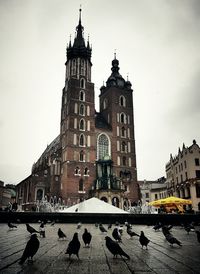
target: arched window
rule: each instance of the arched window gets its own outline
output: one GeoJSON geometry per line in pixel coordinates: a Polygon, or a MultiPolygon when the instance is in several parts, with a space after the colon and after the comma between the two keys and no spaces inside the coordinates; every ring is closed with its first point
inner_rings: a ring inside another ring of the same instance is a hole
{"type": "Polygon", "coordinates": [[[108,105],[108,101],[106,97],[103,102],[103,109],[106,109],[108,105]]]}
{"type": "Polygon", "coordinates": [[[85,76],[85,60],[83,59],[81,59],[81,75],[85,76]]]}
{"type": "Polygon", "coordinates": [[[79,100],[81,101],[85,101],[85,92],[81,90],[79,94],[79,100]]]}
{"type": "Polygon", "coordinates": [[[38,189],[37,191],[37,195],[35,196],[37,196],[36,200],[42,200],[43,196],[43,190],[42,189],[38,189]]]}
{"type": "Polygon", "coordinates": [[[85,130],[85,120],[83,119],[81,119],[79,123],[79,129],[81,130],[85,130]]]}
{"type": "Polygon", "coordinates": [[[98,159],[104,159],[105,156],[110,156],[110,142],[107,136],[108,135],[102,134],[101,134],[98,139],[98,145],[97,143],[98,149],[97,147],[98,155],[98,159]]]}
{"type": "Polygon", "coordinates": [[[79,138],[79,145],[81,146],[85,146],[85,138],[84,134],[81,134],[79,138]]]}
{"type": "Polygon", "coordinates": [[[85,87],[85,80],[86,79],[82,78],[80,80],[80,87],[84,89],[85,87]]]}
{"type": "Polygon", "coordinates": [[[105,202],[109,202],[108,201],[107,197],[101,197],[101,200],[105,202]]]}
{"type": "Polygon", "coordinates": [[[79,181],[79,191],[84,191],[84,185],[82,177],[79,181]]]}
{"type": "Polygon", "coordinates": [[[119,207],[119,198],[117,197],[113,197],[112,200],[112,205],[118,207],[119,207]]]}
{"type": "Polygon", "coordinates": [[[80,104],[79,110],[79,114],[84,116],[85,114],[85,106],[82,104],[80,104]]]}
{"type": "Polygon", "coordinates": [[[82,163],[84,160],[84,154],[83,150],[81,150],[79,155],[79,159],[82,163]]]}
{"type": "Polygon", "coordinates": [[[73,59],[72,62],[72,75],[75,75],[76,73],[76,59],[73,59]]]}
{"type": "Polygon", "coordinates": [[[124,96],[122,94],[119,99],[119,103],[121,107],[122,106],[125,107],[126,105],[126,100],[124,96]]]}
{"type": "Polygon", "coordinates": [[[75,169],[75,175],[80,175],[80,169],[81,168],[77,167],[75,169]]]}
{"type": "Polygon", "coordinates": [[[126,123],[126,115],[123,113],[121,113],[120,116],[120,122],[122,123],[126,123]]]}
{"type": "Polygon", "coordinates": [[[126,144],[123,140],[121,147],[122,152],[126,152],[126,144]]]}
{"type": "Polygon", "coordinates": [[[84,169],[84,176],[85,176],[89,175],[89,171],[87,167],[84,169]]]}
{"type": "Polygon", "coordinates": [[[122,158],[122,165],[125,166],[126,166],[126,157],[124,155],[122,158]]]}
{"type": "Polygon", "coordinates": [[[122,127],[121,130],[121,135],[122,137],[126,137],[126,131],[124,127],[122,127]]]}

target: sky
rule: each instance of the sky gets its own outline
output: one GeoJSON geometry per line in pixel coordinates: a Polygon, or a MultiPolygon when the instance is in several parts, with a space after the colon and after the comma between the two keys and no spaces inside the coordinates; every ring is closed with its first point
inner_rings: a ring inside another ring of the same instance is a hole
{"type": "Polygon", "coordinates": [[[89,39],[92,46],[92,81],[95,85],[95,109],[99,109],[98,103],[99,89],[111,74],[111,63],[114,57],[115,49],[120,68],[120,72],[126,80],[127,74],[134,90],[133,96],[138,180],[155,180],[165,175],[165,166],[170,158],[170,152],[174,157],[182,145],[190,146],[194,138],[200,145],[200,14],[200,1],[196,0],[103,0],[99,1],[95,0],[70,1],[66,0],[0,0],[0,152],[0,179],[6,183],[16,184],[31,174],[32,163],[36,162],[49,143],[59,135],[60,125],[61,96],[64,85],[66,53],[66,47],[71,34],[73,40],[78,21],[80,4],[82,8],[82,24],[84,28],[84,37],[89,39]]]}

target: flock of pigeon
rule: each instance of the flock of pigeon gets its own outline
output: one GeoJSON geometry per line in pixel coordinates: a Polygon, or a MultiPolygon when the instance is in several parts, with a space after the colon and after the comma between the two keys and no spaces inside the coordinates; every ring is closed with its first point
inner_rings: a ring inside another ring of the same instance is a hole
{"type": "MultiPolygon", "coordinates": [[[[39,231],[34,228],[30,225],[26,224],[27,231],[31,234],[31,238],[29,239],[23,252],[22,256],[19,260],[19,264],[23,264],[28,258],[28,263],[33,262],[33,257],[37,252],[41,243],[38,239],[37,234],[44,238],[46,237],[45,232],[45,227],[46,223],[41,222],[39,229],[39,231]]],[[[112,233],[113,240],[110,236],[105,236],[105,245],[109,251],[113,254],[115,259],[118,255],[124,257],[129,260],[130,256],[124,251],[120,245],[122,243],[123,227],[116,223],[112,233]]],[[[156,231],[161,229],[164,236],[167,241],[173,246],[173,244],[177,244],[178,246],[182,246],[182,243],[178,239],[174,237],[171,231],[173,227],[172,225],[163,225],[161,222],[152,227],[156,231]]],[[[72,239],[69,243],[66,250],[65,254],[68,254],[70,260],[72,255],[76,255],[79,260],[79,252],[81,245],[78,236],[78,232],[75,232],[72,239]]],[[[148,250],[148,245],[150,241],[145,235],[143,231],[141,231],[140,235],[132,230],[132,225],[125,221],[126,232],[131,238],[135,236],[138,237],[141,248],[146,247],[148,250]]],[[[90,247],[92,236],[90,232],[85,228],[82,235],[82,239],[86,247],[90,247]]],[[[182,224],[183,227],[186,231],[188,235],[191,230],[196,232],[197,236],[197,240],[200,244],[200,231],[196,230],[195,229],[193,224],[182,224]]],[[[112,228],[112,224],[109,224],[107,230],[101,223],[99,224],[96,223],[95,226],[100,230],[102,234],[108,232],[108,230],[112,228]]],[[[64,232],[58,227],[58,239],[65,239],[67,238],[64,232]]],[[[10,222],[7,223],[10,230],[18,227],[10,222]]],[[[77,223],[77,229],[81,229],[82,223],[77,223]]],[[[56,223],[52,222],[51,224],[52,226],[56,223]]]]}

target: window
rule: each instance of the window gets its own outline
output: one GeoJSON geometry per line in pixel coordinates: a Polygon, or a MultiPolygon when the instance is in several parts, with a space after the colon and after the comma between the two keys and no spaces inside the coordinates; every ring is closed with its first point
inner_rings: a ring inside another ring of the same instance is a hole
{"type": "Polygon", "coordinates": [[[122,137],[126,137],[126,131],[124,127],[122,127],[121,130],[121,135],[122,137]]]}
{"type": "Polygon", "coordinates": [[[126,144],[123,140],[121,147],[122,152],[126,152],[126,144]]]}
{"type": "Polygon", "coordinates": [[[75,75],[76,73],[76,59],[73,59],[72,64],[72,75],[75,75]]]}
{"type": "Polygon", "coordinates": [[[196,197],[199,198],[200,198],[200,184],[198,182],[196,185],[196,197]]]}
{"type": "Polygon", "coordinates": [[[185,160],[184,163],[185,168],[187,168],[187,165],[185,160]]]}
{"type": "Polygon", "coordinates": [[[85,76],[85,60],[83,59],[81,59],[81,75],[85,76]]]}
{"type": "Polygon", "coordinates": [[[82,177],[79,181],[79,191],[84,191],[84,186],[82,177]]]}
{"type": "Polygon", "coordinates": [[[120,116],[120,123],[124,123],[125,125],[126,121],[126,115],[123,113],[121,113],[120,116]]]}
{"type": "Polygon", "coordinates": [[[85,87],[85,80],[86,79],[82,78],[80,80],[80,87],[84,89],[85,87]]]}
{"type": "Polygon", "coordinates": [[[126,166],[126,157],[124,155],[122,158],[122,165],[125,166],[126,166]]]}
{"type": "Polygon", "coordinates": [[[126,105],[126,100],[124,96],[122,96],[124,95],[120,96],[119,101],[120,106],[121,106],[125,107],[126,105]]]}
{"type": "Polygon", "coordinates": [[[187,172],[185,172],[185,178],[187,181],[188,177],[187,172]]]}
{"type": "Polygon", "coordinates": [[[81,134],[79,140],[79,145],[81,146],[85,146],[85,138],[84,134],[81,134]]]}
{"type": "Polygon", "coordinates": [[[85,92],[81,90],[79,94],[79,100],[81,101],[85,101],[85,92]]]}
{"type": "Polygon", "coordinates": [[[80,104],[79,111],[80,116],[81,115],[85,115],[85,106],[82,104],[80,104]]]}
{"type": "Polygon", "coordinates": [[[200,179],[200,170],[196,170],[196,178],[199,179],[200,179]]]}
{"type": "Polygon", "coordinates": [[[104,159],[105,156],[110,156],[110,142],[108,138],[105,134],[101,134],[98,139],[98,145],[97,143],[98,149],[97,148],[98,154],[98,159],[104,159]]]}
{"type": "Polygon", "coordinates": [[[108,105],[108,101],[106,97],[103,102],[103,109],[106,109],[108,105]]]}
{"type": "Polygon", "coordinates": [[[89,171],[87,167],[84,169],[84,176],[88,176],[89,175],[89,171]]]}
{"type": "Polygon", "coordinates": [[[198,166],[199,166],[199,158],[195,158],[195,165],[198,166]]]}
{"type": "Polygon", "coordinates": [[[158,199],[158,195],[156,193],[155,195],[155,199],[158,199]]]}
{"type": "Polygon", "coordinates": [[[79,123],[79,129],[81,130],[85,130],[85,120],[83,119],[81,119],[79,123]]]}
{"type": "Polygon", "coordinates": [[[75,171],[75,175],[80,175],[80,168],[78,167],[76,167],[75,171]]]}
{"type": "Polygon", "coordinates": [[[79,158],[79,159],[82,163],[84,160],[84,152],[82,151],[80,151],[79,158]]]}
{"type": "Polygon", "coordinates": [[[149,193],[145,193],[145,198],[149,198],[149,193]]]}

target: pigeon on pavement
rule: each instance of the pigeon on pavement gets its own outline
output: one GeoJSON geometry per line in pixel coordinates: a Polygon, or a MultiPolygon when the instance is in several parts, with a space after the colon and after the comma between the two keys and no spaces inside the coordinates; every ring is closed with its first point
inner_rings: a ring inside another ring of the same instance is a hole
{"type": "Polygon", "coordinates": [[[118,229],[119,228],[114,228],[113,232],[112,233],[113,238],[117,241],[120,242],[122,242],[121,237],[121,235],[118,229]]]}
{"type": "Polygon", "coordinates": [[[76,233],[78,232],[74,233],[73,239],[70,241],[66,251],[65,254],[69,254],[69,258],[71,258],[71,255],[74,254],[78,257],[79,260],[79,253],[78,255],[80,247],[80,242],[78,238],[78,233],[76,233]]]}
{"type": "Polygon", "coordinates": [[[27,223],[26,226],[28,232],[32,234],[33,233],[39,233],[39,231],[38,231],[31,226],[27,223]]]}
{"type": "Polygon", "coordinates": [[[123,251],[123,250],[117,242],[113,241],[110,237],[106,236],[105,238],[106,242],[106,246],[110,252],[115,256],[113,257],[117,257],[117,255],[120,255],[121,257],[123,256],[127,258],[128,259],[130,259],[129,255],[123,251]]]}
{"type": "Polygon", "coordinates": [[[146,246],[146,249],[148,249],[147,246],[150,241],[146,236],[145,236],[143,231],[141,231],[141,233],[139,237],[139,241],[142,246],[143,249],[143,246],[146,246]]]}
{"type": "Polygon", "coordinates": [[[39,248],[40,243],[38,239],[36,234],[34,232],[31,236],[30,240],[27,243],[22,256],[20,259],[19,264],[23,264],[26,260],[27,259],[31,258],[30,262],[31,261],[32,261],[33,256],[35,255],[39,248]]]}
{"type": "Polygon", "coordinates": [[[58,235],[59,239],[63,239],[67,237],[66,236],[61,229],[62,228],[59,228],[57,234],[58,232],[58,235]]]}
{"type": "Polygon", "coordinates": [[[89,230],[86,229],[86,227],[82,236],[83,241],[86,247],[87,245],[89,247],[92,237],[91,233],[87,231],[89,230]]]}

